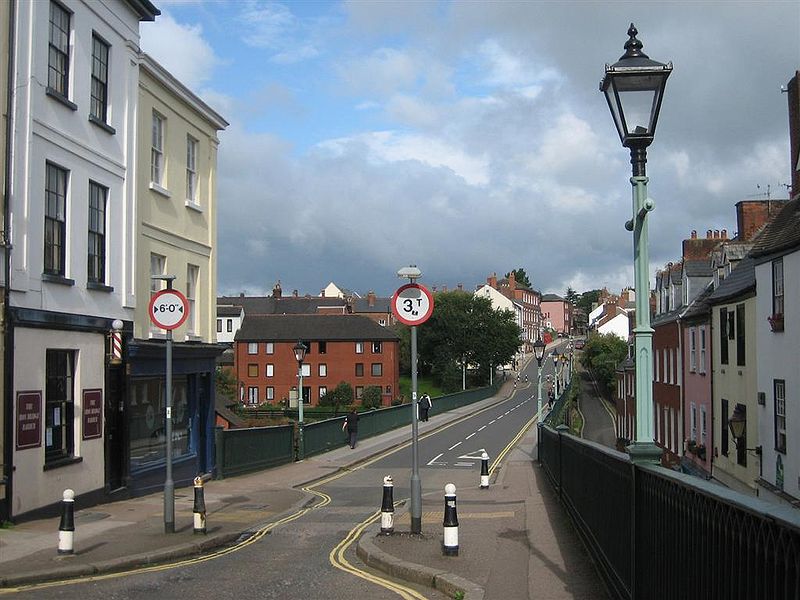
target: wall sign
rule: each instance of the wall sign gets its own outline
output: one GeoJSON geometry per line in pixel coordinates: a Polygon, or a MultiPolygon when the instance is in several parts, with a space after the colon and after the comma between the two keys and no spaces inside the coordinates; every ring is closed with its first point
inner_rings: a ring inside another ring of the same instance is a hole
{"type": "Polygon", "coordinates": [[[102,389],[89,389],[83,390],[82,413],[82,420],[83,428],[82,439],[85,440],[102,437],[103,407],[103,393],[102,389]]]}
{"type": "Polygon", "coordinates": [[[26,391],[17,393],[16,412],[16,450],[41,447],[42,399],[42,395],[41,391],[26,391]]]}

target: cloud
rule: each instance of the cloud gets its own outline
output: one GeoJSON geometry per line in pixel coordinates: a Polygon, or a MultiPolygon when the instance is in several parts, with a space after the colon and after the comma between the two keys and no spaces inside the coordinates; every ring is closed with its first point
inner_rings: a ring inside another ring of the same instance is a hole
{"type": "Polygon", "coordinates": [[[244,43],[254,48],[266,49],[273,52],[271,61],[281,64],[291,64],[317,57],[320,51],[308,36],[309,30],[292,12],[286,5],[273,2],[266,3],[250,0],[242,3],[238,19],[244,43]]]}
{"type": "Polygon", "coordinates": [[[166,12],[157,18],[157,26],[144,22],[141,28],[141,47],[172,74],[190,89],[197,90],[210,80],[214,70],[221,62],[212,48],[203,37],[203,27],[199,24],[190,25],[178,23],[170,14],[166,12]]]}

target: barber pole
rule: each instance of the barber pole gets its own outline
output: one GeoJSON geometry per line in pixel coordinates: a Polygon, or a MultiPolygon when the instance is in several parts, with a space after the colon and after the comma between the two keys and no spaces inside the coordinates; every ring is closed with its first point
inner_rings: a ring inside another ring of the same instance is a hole
{"type": "Polygon", "coordinates": [[[489,466],[488,468],[489,457],[485,450],[482,454],[481,459],[480,487],[482,489],[489,489],[489,466]]]}
{"type": "Polygon", "coordinates": [[[114,320],[112,324],[112,330],[110,335],[111,339],[111,364],[118,365],[122,363],[122,330],[123,324],[121,320],[114,320]]]}
{"type": "Polygon", "coordinates": [[[448,483],[445,487],[445,506],[443,526],[443,543],[442,550],[444,556],[458,556],[459,549],[458,538],[458,523],[456,505],[456,488],[454,484],[448,483]]]}
{"type": "Polygon", "coordinates": [[[383,494],[381,512],[381,534],[388,535],[392,534],[394,530],[393,525],[393,515],[394,511],[393,494],[393,480],[390,474],[383,479],[383,494]]]}
{"type": "Polygon", "coordinates": [[[193,508],[194,522],[194,527],[193,532],[196,534],[201,533],[206,535],[206,508],[204,498],[203,479],[199,476],[194,479],[194,504],[193,508]]]}
{"type": "Polygon", "coordinates": [[[61,516],[59,528],[58,554],[66,554],[71,555],[74,551],[74,502],[75,492],[71,489],[66,489],[63,493],[63,497],[61,509],[61,516]]]}

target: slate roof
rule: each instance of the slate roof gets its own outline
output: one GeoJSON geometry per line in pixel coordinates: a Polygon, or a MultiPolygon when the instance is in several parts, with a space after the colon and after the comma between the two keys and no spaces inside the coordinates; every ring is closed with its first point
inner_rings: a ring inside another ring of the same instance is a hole
{"type": "Polygon", "coordinates": [[[751,256],[757,259],[771,255],[797,249],[800,245],[800,195],[787,203],[757,239],[750,253],[751,256]]]}
{"type": "Polygon", "coordinates": [[[235,306],[217,305],[217,317],[237,317],[241,315],[242,310],[242,306],[235,306]]]}
{"type": "Polygon", "coordinates": [[[653,317],[651,321],[651,326],[655,327],[661,325],[673,322],[679,317],[682,309],[683,308],[674,309],[666,313],[662,313],[653,317]]]}
{"type": "Polygon", "coordinates": [[[544,294],[541,298],[542,303],[543,302],[550,301],[559,301],[566,302],[566,299],[556,294],[544,294]]]}
{"type": "Polygon", "coordinates": [[[710,259],[705,259],[703,260],[689,260],[685,261],[683,266],[685,274],[689,277],[709,277],[713,275],[710,259]]]}
{"type": "Polygon", "coordinates": [[[755,275],[755,261],[750,255],[739,262],[736,266],[711,295],[709,298],[709,304],[713,305],[722,303],[732,298],[737,297],[749,292],[755,291],[756,282],[755,275]]]}
{"type": "Polygon", "coordinates": [[[299,297],[289,296],[277,298],[270,296],[234,296],[217,298],[217,305],[237,305],[243,307],[246,315],[313,314],[317,312],[318,307],[345,307],[345,300],[341,298],[320,297],[316,296],[299,297]]]}
{"type": "Polygon", "coordinates": [[[711,281],[707,286],[689,305],[685,310],[682,316],[684,320],[692,320],[707,317],[710,313],[710,309],[709,298],[714,291],[714,287],[711,281]]]}
{"type": "Polygon", "coordinates": [[[354,304],[354,311],[358,313],[387,313],[391,312],[391,298],[375,297],[373,306],[369,306],[369,297],[365,298],[356,298],[354,304]]]}
{"type": "Polygon", "coordinates": [[[235,337],[235,341],[294,341],[301,340],[340,341],[399,340],[398,336],[389,329],[379,325],[367,317],[355,315],[312,315],[247,315],[235,337]]]}

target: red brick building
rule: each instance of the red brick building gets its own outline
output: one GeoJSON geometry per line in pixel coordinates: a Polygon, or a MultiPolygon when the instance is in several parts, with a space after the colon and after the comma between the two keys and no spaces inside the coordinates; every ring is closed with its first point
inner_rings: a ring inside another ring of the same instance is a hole
{"type": "Polygon", "coordinates": [[[320,398],[343,381],[352,384],[357,400],[368,386],[380,386],[382,393],[382,405],[388,406],[398,393],[399,379],[399,338],[390,330],[365,317],[350,315],[246,315],[234,343],[234,371],[239,387],[241,400],[246,404],[274,403],[284,402],[297,395],[298,367],[292,348],[301,340],[308,349],[303,365],[303,399],[306,404],[317,405],[320,398]]]}
{"type": "Polygon", "coordinates": [[[515,274],[512,270],[507,279],[502,279],[498,281],[495,274],[487,278],[487,283],[521,307],[521,321],[523,348],[525,353],[533,352],[533,343],[541,336],[542,330],[541,307],[541,296],[540,292],[533,290],[518,283],[515,278],[515,274]]]}

